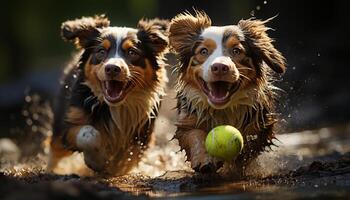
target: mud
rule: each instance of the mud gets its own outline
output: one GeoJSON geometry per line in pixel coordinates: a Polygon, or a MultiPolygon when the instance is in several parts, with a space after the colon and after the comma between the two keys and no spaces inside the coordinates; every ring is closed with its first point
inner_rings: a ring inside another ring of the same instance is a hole
{"type": "MultiPolygon", "coordinates": [[[[239,178],[226,173],[211,175],[196,174],[190,168],[189,163],[185,161],[185,153],[180,151],[176,140],[171,140],[175,129],[172,122],[174,118],[174,112],[162,112],[156,123],[156,142],[153,147],[147,150],[138,167],[129,175],[107,178],[98,176],[84,168],[81,155],[77,154],[60,163],[61,174],[71,174],[65,175],[46,174],[45,169],[47,158],[47,149],[43,148],[33,156],[28,157],[28,149],[9,139],[0,139],[0,199],[155,199],[206,199],[210,200],[221,199],[350,199],[350,124],[345,124],[313,130],[278,135],[278,146],[269,151],[262,154],[248,169],[246,178],[239,178]]],[[[163,101],[170,107],[162,109],[169,111],[174,104],[174,100],[168,97],[163,101]]]]}
{"type": "Polygon", "coordinates": [[[122,176],[113,178],[83,177],[76,175],[54,175],[46,174],[42,169],[36,168],[9,171],[0,174],[0,199],[64,199],[68,198],[81,199],[146,199],[154,197],[162,198],[171,197],[178,199],[186,199],[190,197],[197,198],[205,196],[209,199],[242,198],[257,198],[266,197],[270,199],[277,199],[284,198],[291,199],[301,197],[306,199],[337,198],[345,198],[350,196],[350,153],[342,155],[331,155],[337,158],[332,161],[325,162],[319,161],[314,161],[309,165],[301,167],[286,174],[271,176],[263,178],[249,177],[242,179],[235,179],[220,175],[203,175],[188,171],[170,171],[159,177],[152,178],[138,174],[122,176]]]}

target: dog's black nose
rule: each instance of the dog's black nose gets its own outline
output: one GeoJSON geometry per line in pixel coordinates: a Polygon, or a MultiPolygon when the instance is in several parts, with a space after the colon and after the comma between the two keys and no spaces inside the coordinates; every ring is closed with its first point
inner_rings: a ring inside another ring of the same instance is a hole
{"type": "Polygon", "coordinates": [[[121,68],[119,66],[108,64],[110,65],[105,66],[105,71],[106,75],[111,76],[115,76],[119,75],[120,71],[121,73],[121,68]]]}
{"type": "Polygon", "coordinates": [[[211,70],[213,74],[218,75],[222,75],[227,74],[228,70],[229,72],[229,67],[227,65],[219,63],[215,63],[211,66],[211,70]]]}

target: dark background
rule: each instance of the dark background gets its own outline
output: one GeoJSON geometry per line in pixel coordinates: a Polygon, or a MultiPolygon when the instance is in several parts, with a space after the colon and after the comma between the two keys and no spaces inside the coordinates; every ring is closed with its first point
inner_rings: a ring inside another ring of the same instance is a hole
{"type": "Polygon", "coordinates": [[[21,127],[23,122],[22,109],[26,106],[25,99],[26,95],[37,93],[45,100],[51,101],[56,91],[61,70],[69,60],[74,50],[73,45],[63,42],[59,36],[60,25],[64,20],[104,13],[110,18],[112,26],[135,26],[138,20],[142,17],[152,18],[157,17],[170,19],[180,12],[194,8],[203,9],[211,18],[214,25],[236,24],[242,18],[256,17],[261,19],[265,19],[278,15],[269,25],[275,30],[269,34],[277,40],[275,44],[288,60],[288,70],[279,85],[284,91],[281,98],[283,103],[277,107],[286,121],[286,131],[295,131],[350,122],[350,80],[349,75],[350,69],[347,63],[347,50],[349,42],[348,38],[349,34],[346,30],[349,22],[348,5],[347,1],[343,1],[267,0],[217,0],[213,1],[205,0],[200,1],[182,0],[129,0],[125,1],[105,0],[64,0],[56,1],[40,0],[25,1],[13,0],[2,2],[0,8],[1,21],[0,32],[0,136],[8,136],[15,129],[21,127]]]}

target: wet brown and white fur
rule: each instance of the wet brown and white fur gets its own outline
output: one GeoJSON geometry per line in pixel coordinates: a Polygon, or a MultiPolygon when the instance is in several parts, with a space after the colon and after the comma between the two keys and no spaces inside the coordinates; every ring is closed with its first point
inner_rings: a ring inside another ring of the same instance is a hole
{"type": "Polygon", "coordinates": [[[106,174],[117,175],[125,174],[137,164],[150,141],[156,117],[167,79],[164,66],[163,55],[167,48],[168,42],[165,32],[167,28],[167,21],[161,20],[143,20],[139,21],[137,28],[117,27],[111,27],[108,19],[103,16],[96,16],[67,21],[62,24],[62,35],[65,40],[73,42],[80,51],[78,58],[65,69],[65,74],[61,84],[61,88],[54,114],[53,132],[48,170],[53,171],[60,159],[71,154],[75,151],[83,152],[85,164],[95,171],[106,174]]]}
{"type": "Polygon", "coordinates": [[[283,73],[285,69],[285,59],[277,49],[272,45],[273,40],[266,33],[269,28],[265,26],[266,21],[255,20],[251,19],[239,21],[238,25],[218,26],[212,26],[210,18],[205,13],[196,11],[195,16],[187,13],[177,15],[170,23],[169,37],[170,47],[179,55],[180,64],[174,68],[178,75],[178,79],[176,84],[178,117],[176,122],[177,128],[175,136],[179,141],[180,147],[185,150],[193,169],[200,172],[214,172],[222,166],[223,162],[208,155],[204,146],[204,141],[208,132],[217,125],[231,125],[239,129],[244,139],[244,149],[236,158],[232,158],[233,162],[239,171],[243,172],[244,167],[261,152],[271,145],[274,138],[274,125],[277,120],[274,112],[275,88],[272,84],[272,78],[274,73],[283,73]]]}

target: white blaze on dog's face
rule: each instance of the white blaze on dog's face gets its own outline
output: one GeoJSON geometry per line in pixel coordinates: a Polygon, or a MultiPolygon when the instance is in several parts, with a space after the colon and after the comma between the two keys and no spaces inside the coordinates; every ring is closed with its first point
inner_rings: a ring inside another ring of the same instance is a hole
{"type": "Polygon", "coordinates": [[[124,103],[128,96],[138,91],[151,91],[159,84],[158,80],[164,80],[163,74],[158,72],[162,70],[159,62],[159,57],[167,47],[168,42],[162,31],[166,25],[166,21],[157,20],[151,21],[147,21],[141,20],[138,25],[138,28],[116,27],[110,27],[109,23],[98,28],[97,23],[101,20],[108,20],[105,18],[96,17],[98,18],[85,18],[64,23],[62,28],[63,36],[69,40],[75,39],[78,46],[84,50],[83,55],[85,82],[91,89],[94,95],[102,99],[111,106],[117,106],[124,103]]]}
{"type": "MultiPolygon", "coordinates": [[[[135,53],[137,49],[133,44],[136,37],[137,30],[132,28],[112,27],[101,29],[101,34],[99,37],[101,42],[94,49],[85,67],[86,80],[91,88],[100,86],[104,99],[109,105],[117,105],[123,101],[128,93],[137,85],[133,83],[132,76],[132,71],[137,66],[132,62],[136,59],[141,59],[141,55],[135,53]],[[97,78],[100,84],[92,85],[91,83],[94,78],[97,78]]],[[[136,65],[141,68],[147,66],[143,66],[136,65]]]]}
{"type": "Polygon", "coordinates": [[[200,12],[195,16],[184,14],[179,15],[172,20],[170,27],[170,45],[179,53],[180,57],[181,66],[179,70],[181,79],[187,85],[198,90],[202,93],[202,97],[215,109],[223,109],[230,105],[230,101],[234,95],[250,86],[256,86],[260,80],[264,61],[275,71],[280,72],[284,72],[284,59],[278,51],[271,44],[272,41],[265,32],[267,29],[262,21],[242,20],[238,25],[220,26],[212,26],[209,17],[200,12]]]}
{"type": "Polygon", "coordinates": [[[240,73],[234,61],[238,55],[238,52],[242,51],[243,46],[238,42],[240,37],[241,41],[244,37],[242,32],[235,26],[226,26],[220,27],[212,26],[203,30],[202,34],[200,35],[201,41],[198,47],[195,48],[195,55],[192,60],[199,64],[202,62],[198,60],[205,60],[202,64],[203,72],[198,78],[202,88],[208,98],[208,103],[217,108],[222,108],[227,105],[232,94],[238,89],[240,73]],[[238,41],[237,43],[232,44],[232,40],[238,41]],[[200,59],[197,57],[203,57],[200,59]]]}

